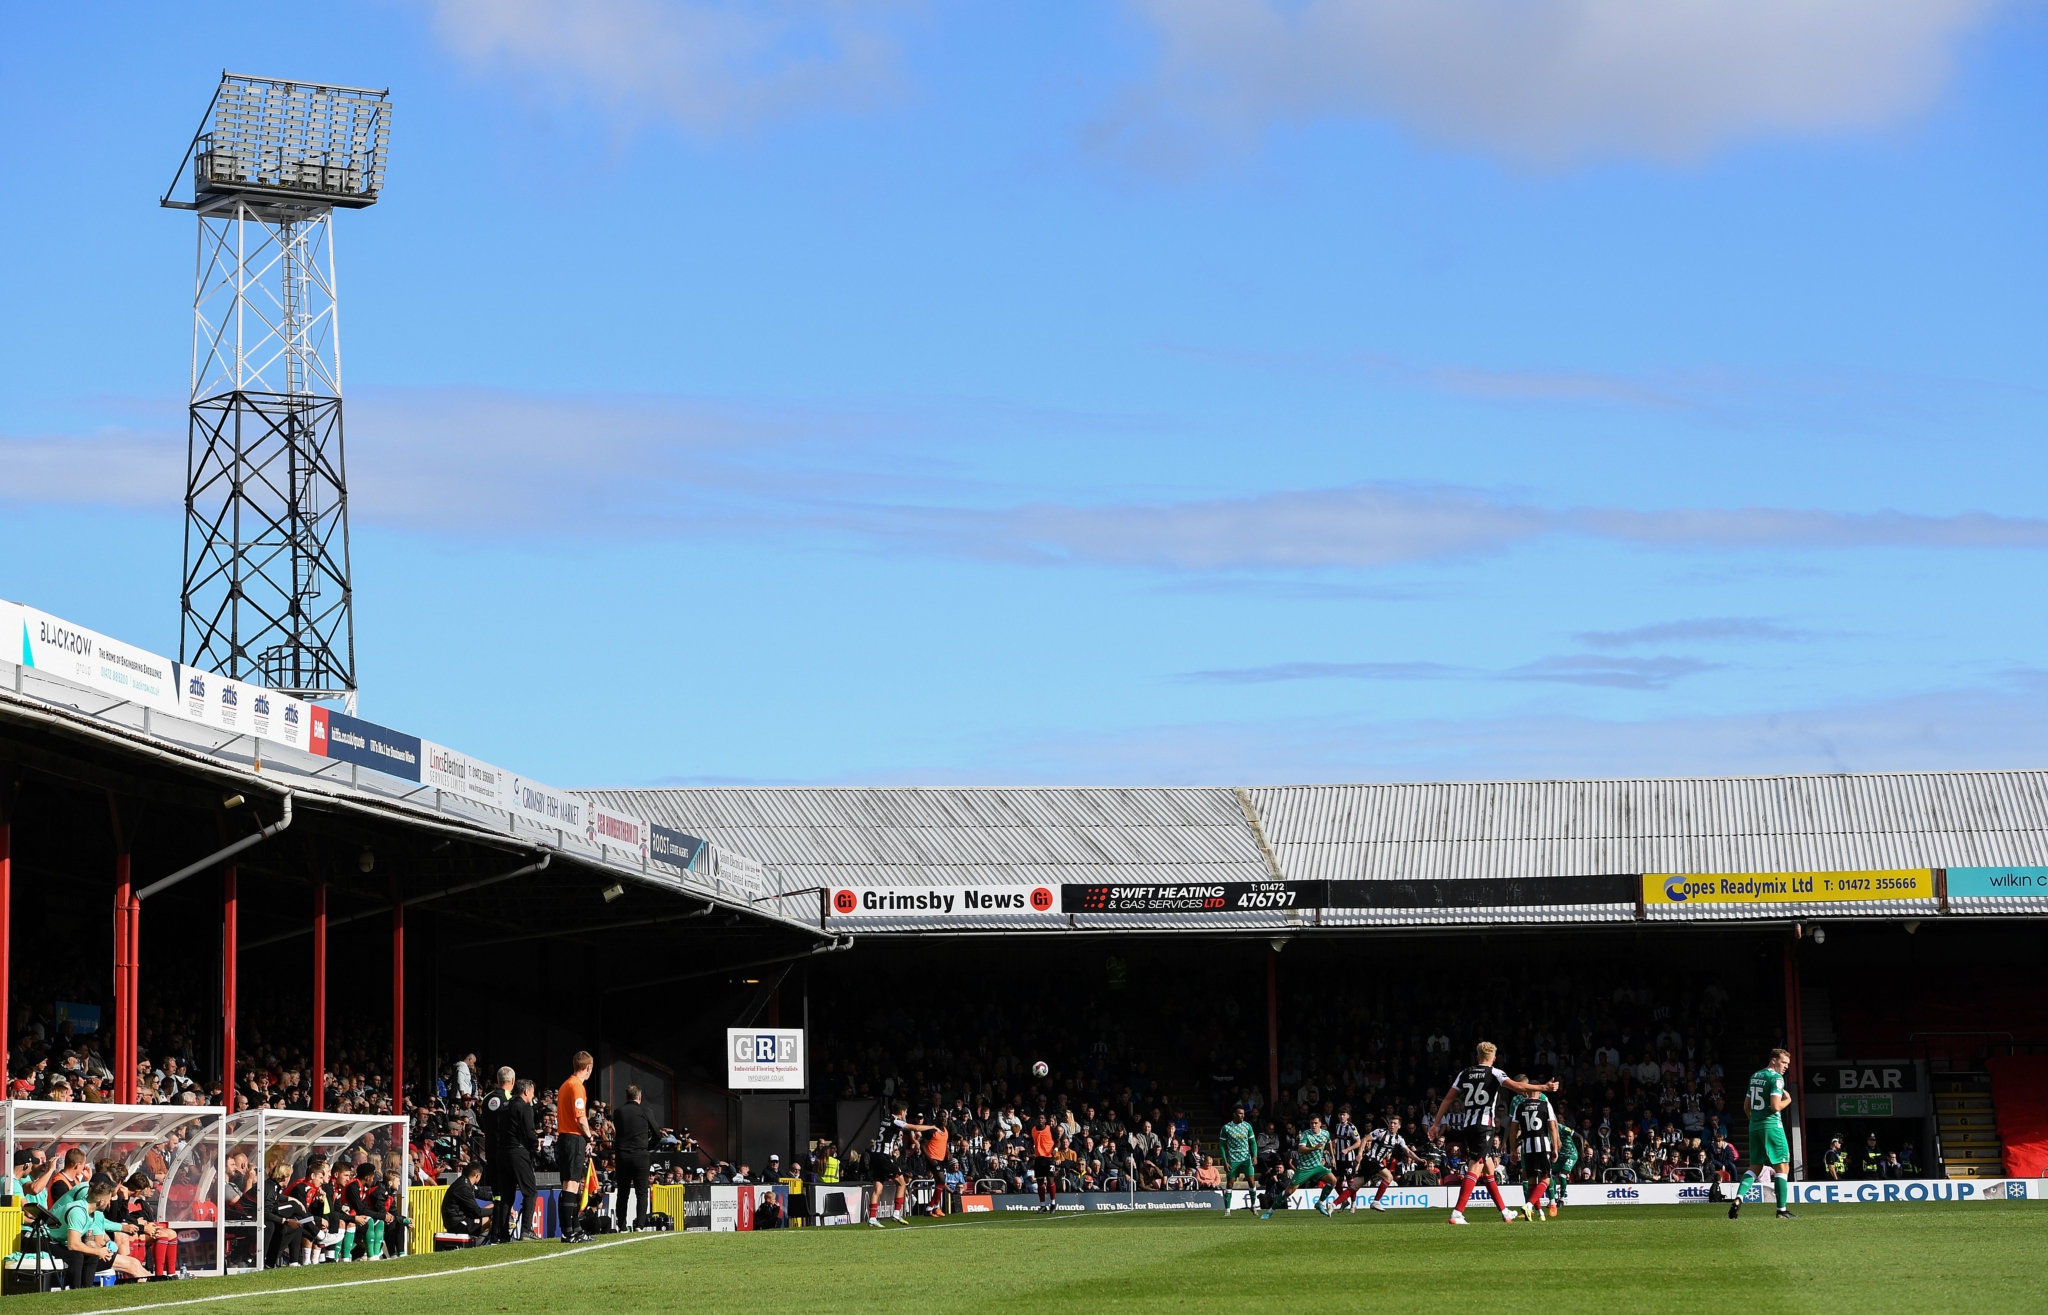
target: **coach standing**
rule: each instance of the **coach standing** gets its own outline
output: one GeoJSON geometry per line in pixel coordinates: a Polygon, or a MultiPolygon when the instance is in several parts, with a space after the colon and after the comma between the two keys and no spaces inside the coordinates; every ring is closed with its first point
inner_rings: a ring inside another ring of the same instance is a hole
{"type": "Polygon", "coordinates": [[[520,1196],[524,1240],[541,1240],[544,1226],[544,1209],[539,1198],[535,1173],[540,1131],[539,1113],[533,1102],[535,1085],[532,1079],[522,1079],[517,1082],[512,1100],[505,1107],[505,1139],[510,1183],[507,1209],[510,1213],[509,1196],[515,1190],[520,1196]]]}
{"type": "Polygon", "coordinates": [[[615,1190],[618,1194],[617,1223],[621,1231],[629,1230],[633,1218],[644,1222],[652,1212],[650,1194],[650,1153],[656,1129],[655,1122],[642,1102],[642,1091],[636,1084],[626,1087],[625,1102],[613,1110],[611,1117],[615,1158],[615,1190]],[[636,1214],[629,1215],[629,1205],[637,1195],[636,1214]]]}
{"type": "Polygon", "coordinates": [[[494,1243],[510,1241],[513,1182],[507,1133],[509,1112],[516,1075],[511,1067],[501,1067],[497,1072],[497,1086],[486,1095],[479,1108],[479,1119],[484,1137],[486,1166],[494,1201],[489,1240],[494,1243]]]}

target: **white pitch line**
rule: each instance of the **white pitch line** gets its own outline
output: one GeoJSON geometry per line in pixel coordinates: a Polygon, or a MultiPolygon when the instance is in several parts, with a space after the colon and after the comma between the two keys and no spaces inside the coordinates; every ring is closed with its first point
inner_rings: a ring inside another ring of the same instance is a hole
{"type": "Polygon", "coordinates": [[[294,1294],[464,1275],[531,1263],[569,1258],[615,1247],[679,1234],[652,1233],[608,1242],[570,1247],[542,1254],[483,1264],[374,1278],[260,1289],[168,1301],[97,1308],[108,1311],[145,1311],[258,1297],[288,1297],[294,1294]]]}
{"type": "MultiPolygon", "coordinates": [[[[177,1300],[95,1308],[107,1311],[146,1311],[266,1296],[287,1297],[295,1294],[464,1275],[531,1263],[569,1258],[619,1246],[685,1234],[672,1232],[650,1234],[581,1246],[509,1260],[402,1275],[261,1289],[177,1300]]],[[[935,1228],[973,1226],[985,1222],[976,1220],[889,1230],[893,1233],[923,1232],[935,1228]]],[[[1084,1217],[1077,1213],[1060,1215],[1051,1219],[1023,1222],[1055,1222],[1084,1217]]]]}

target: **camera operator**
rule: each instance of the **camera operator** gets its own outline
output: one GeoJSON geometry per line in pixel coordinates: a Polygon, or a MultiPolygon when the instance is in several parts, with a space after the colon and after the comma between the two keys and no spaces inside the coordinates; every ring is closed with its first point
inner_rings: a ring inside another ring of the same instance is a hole
{"type": "Polygon", "coordinates": [[[659,1131],[642,1101],[643,1093],[637,1085],[629,1085],[625,1091],[626,1100],[613,1111],[611,1120],[612,1142],[615,1156],[614,1189],[617,1195],[617,1226],[622,1231],[629,1230],[634,1219],[644,1219],[653,1212],[649,1192],[652,1145],[659,1131]],[[638,1206],[629,1214],[629,1205],[637,1195],[638,1206]]]}

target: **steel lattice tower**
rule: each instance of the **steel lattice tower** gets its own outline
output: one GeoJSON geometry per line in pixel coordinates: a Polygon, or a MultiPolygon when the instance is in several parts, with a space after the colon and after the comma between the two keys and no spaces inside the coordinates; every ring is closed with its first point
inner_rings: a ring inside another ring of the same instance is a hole
{"type": "Polygon", "coordinates": [[[180,652],[182,662],[306,697],[355,699],[356,679],[343,431],[342,375],[332,219],[335,208],[362,209],[377,202],[383,185],[391,112],[387,92],[224,74],[171,190],[191,167],[194,199],[161,204],[197,212],[197,239],[180,652]]]}

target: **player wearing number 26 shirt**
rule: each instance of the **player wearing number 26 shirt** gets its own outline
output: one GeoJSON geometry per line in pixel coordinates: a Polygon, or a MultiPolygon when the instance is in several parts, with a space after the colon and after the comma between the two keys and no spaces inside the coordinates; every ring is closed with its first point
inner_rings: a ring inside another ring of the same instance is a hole
{"type": "Polygon", "coordinates": [[[1474,1049],[1474,1064],[1458,1073],[1441,1101],[1428,1130],[1434,1139],[1446,1125],[1451,1129],[1451,1143],[1461,1149],[1467,1162],[1457,1206],[1451,1211],[1450,1222],[1455,1225],[1466,1225],[1464,1211],[1476,1186],[1483,1180],[1505,1223],[1520,1218],[1507,1208],[1498,1180],[1498,1156],[1493,1143],[1498,1124],[1497,1104],[1503,1092],[1527,1095],[1556,1091],[1557,1081],[1539,1085],[1511,1078],[1496,1066],[1497,1048],[1492,1042],[1481,1042],[1474,1049]]]}

